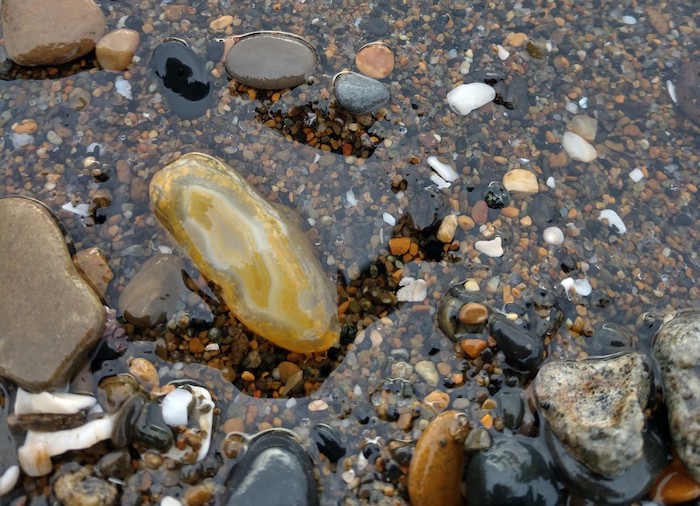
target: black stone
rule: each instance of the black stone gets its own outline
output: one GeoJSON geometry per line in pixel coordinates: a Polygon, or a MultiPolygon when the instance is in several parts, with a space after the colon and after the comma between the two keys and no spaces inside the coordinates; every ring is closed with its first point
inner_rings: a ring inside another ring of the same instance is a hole
{"type": "Polygon", "coordinates": [[[500,181],[491,181],[488,185],[484,194],[484,199],[486,202],[488,207],[492,209],[500,209],[507,206],[510,202],[511,199],[510,194],[506,187],[500,181]]]}
{"type": "Polygon", "coordinates": [[[497,403],[497,413],[503,422],[505,427],[516,432],[520,427],[525,413],[525,408],[522,396],[522,389],[516,388],[503,388],[495,394],[494,399],[497,403]]]}
{"type": "Polygon", "coordinates": [[[337,430],[329,425],[322,423],[318,423],[313,426],[311,434],[312,438],[316,444],[320,452],[328,458],[331,463],[336,463],[346,454],[346,450],[343,446],[340,440],[340,435],[337,430]]]}
{"type": "Polygon", "coordinates": [[[503,315],[499,314],[495,314],[491,316],[490,325],[490,331],[492,336],[496,341],[499,347],[506,357],[506,362],[515,369],[522,372],[532,372],[543,362],[545,350],[543,341],[530,335],[521,328],[516,326],[503,315]]]}
{"type": "Polygon", "coordinates": [[[164,421],[161,408],[159,404],[152,402],[147,402],[142,410],[135,427],[135,439],[149,446],[157,449],[161,451],[166,451],[173,445],[173,434],[171,429],[164,421]]]}
{"type": "Polygon", "coordinates": [[[124,402],[119,410],[116,418],[113,432],[111,438],[111,442],[115,448],[121,448],[125,447],[131,443],[135,436],[135,430],[136,424],[139,419],[145,403],[146,399],[143,394],[139,393],[132,396],[124,402]]]}

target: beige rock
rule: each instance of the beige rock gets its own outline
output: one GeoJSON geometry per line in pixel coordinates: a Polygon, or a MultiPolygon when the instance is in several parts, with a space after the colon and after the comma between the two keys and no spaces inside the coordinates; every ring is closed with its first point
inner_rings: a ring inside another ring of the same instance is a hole
{"type": "Polygon", "coordinates": [[[134,30],[122,28],[110,32],[100,39],[95,48],[98,61],[103,68],[107,70],[120,71],[126,70],[130,65],[140,40],[140,34],[134,30]]]}
{"type": "Polygon", "coordinates": [[[44,0],[4,0],[2,7],[2,27],[5,43],[5,48],[9,56],[15,63],[26,66],[49,65],[57,65],[71,61],[90,52],[106,31],[105,18],[99,6],[93,0],[51,0],[50,5],[44,0]]]}
{"type": "Polygon", "coordinates": [[[80,368],[87,353],[102,335],[105,322],[105,310],[96,294],[76,270],[67,247],[65,237],[51,212],[37,200],[19,197],[0,198],[0,336],[0,376],[10,379],[29,391],[51,390],[66,384],[73,374],[80,368]]]}
{"type": "Polygon", "coordinates": [[[95,247],[83,250],[77,252],[73,259],[76,266],[79,271],[103,301],[105,300],[105,296],[108,284],[113,278],[113,273],[105,256],[99,248],[95,247]]]}
{"type": "Polygon", "coordinates": [[[439,228],[436,235],[438,240],[444,243],[451,243],[454,238],[458,224],[458,219],[456,215],[450,214],[443,219],[439,228]]]}
{"type": "Polygon", "coordinates": [[[539,189],[537,178],[534,173],[526,169],[514,169],[504,174],[502,181],[503,185],[507,188],[509,192],[527,194],[531,194],[538,193],[539,189]]]}
{"type": "Polygon", "coordinates": [[[592,142],[596,137],[598,121],[597,120],[586,115],[577,115],[573,118],[572,125],[572,130],[577,134],[587,141],[592,142]]]}

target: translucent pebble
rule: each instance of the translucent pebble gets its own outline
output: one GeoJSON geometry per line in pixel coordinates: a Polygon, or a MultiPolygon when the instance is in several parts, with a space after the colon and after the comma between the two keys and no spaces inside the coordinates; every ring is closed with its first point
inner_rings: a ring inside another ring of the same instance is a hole
{"type": "Polygon", "coordinates": [[[573,132],[566,132],[563,136],[561,142],[562,146],[570,157],[581,162],[589,162],[595,160],[597,157],[597,152],[594,146],[577,134],[573,132]]]}
{"type": "Polygon", "coordinates": [[[629,173],[629,177],[635,182],[638,182],[645,177],[643,173],[639,168],[635,168],[629,173]]]}
{"type": "Polygon", "coordinates": [[[462,115],[466,115],[482,106],[487,104],[495,99],[496,93],[493,87],[483,83],[471,83],[459,85],[447,93],[447,100],[450,107],[455,113],[462,115]]]}
{"type": "Polygon", "coordinates": [[[115,82],[115,86],[117,93],[130,100],[133,98],[132,93],[132,87],[130,83],[126,80],[121,77],[118,77],[115,82]]]}
{"type": "Polygon", "coordinates": [[[193,398],[192,393],[183,388],[177,388],[164,397],[161,404],[163,418],[166,424],[172,427],[176,427],[182,425],[187,425],[188,421],[188,409],[193,398]]]}
{"type": "Polygon", "coordinates": [[[543,232],[543,238],[548,244],[557,245],[561,245],[564,241],[564,235],[562,231],[559,227],[547,227],[543,232]]]}
{"type": "Polygon", "coordinates": [[[339,326],[334,291],[308,239],[292,216],[285,210],[269,204],[236,170],[217,159],[201,153],[189,153],[157,172],[150,183],[151,205],[156,216],[205,277],[220,286],[222,296],[228,307],[245,326],[283,348],[298,352],[324,351],[338,342],[339,326]]]}
{"type": "Polygon", "coordinates": [[[440,177],[446,181],[451,182],[458,178],[458,174],[452,166],[446,163],[441,160],[436,156],[430,156],[427,158],[427,162],[430,167],[437,172],[440,177]]]}
{"type": "Polygon", "coordinates": [[[624,223],[618,214],[614,210],[610,209],[605,209],[600,212],[598,219],[602,221],[604,219],[608,221],[609,225],[614,227],[621,234],[626,233],[627,229],[624,223]]]}

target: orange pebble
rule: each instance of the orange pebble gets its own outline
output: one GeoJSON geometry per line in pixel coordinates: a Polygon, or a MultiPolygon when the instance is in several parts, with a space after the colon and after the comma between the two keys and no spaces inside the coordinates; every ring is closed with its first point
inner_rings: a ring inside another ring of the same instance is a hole
{"type": "Polygon", "coordinates": [[[487,343],[480,339],[465,339],[460,342],[460,346],[466,355],[473,359],[479,356],[483,350],[487,348],[487,343]]]}
{"type": "Polygon", "coordinates": [[[693,479],[681,461],[676,457],[671,464],[657,477],[656,481],[652,487],[650,493],[652,500],[663,505],[673,505],[685,503],[694,500],[700,496],[700,484],[693,479]]]}

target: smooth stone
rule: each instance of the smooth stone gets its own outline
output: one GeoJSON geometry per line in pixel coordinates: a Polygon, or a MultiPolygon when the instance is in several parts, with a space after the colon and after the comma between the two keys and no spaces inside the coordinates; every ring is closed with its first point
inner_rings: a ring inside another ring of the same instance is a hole
{"type": "Polygon", "coordinates": [[[134,55],[139,44],[140,36],[137,31],[126,28],[121,28],[112,31],[103,36],[97,44],[95,49],[97,58],[100,65],[106,70],[121,71],[126,70],[131,63],[134,55]]]}
{"type": "Polygon", "coordinates": [[[117,374],[119,375],[105,377],[99,382],[97,393],[97,399],[101,407],[108,413],[116,412],[124,403],[128,399],[139,390],[138,382],[130,374],[117,374]]]}
{"type": "Polygon", "coordinates": [[[564,234],[562,230],[558,227],[548,227],[543,230],[542,236],[545,242],[549,244],[557,246],[563,244],[564,240],[564,234]]]}
{"type": "Polygon", "coordinates": [[[496,92],[493,87],[483,83],[460,84],[447,93],[447,100],[450,107],[456,114],[465,115],[493,101],[496,97],[496,92]]]}
{"type": "Polygon", "coordinates": [[[131,455],[127,449],[123,449],[119,450],[113,451],[102,456],[96,465],[96,469],[100,472],[100,474],[108,478],[113,478],[122,479],[124,478],[133,472],[131,455]]]}
{"type": "Polygon", "coordinates": [[[177,312],[178,304],[189,292],[184,283],[182,274],[185,268],[182,259],[173,255],[158,253],[143,264],[139,270],[132,278],[122,292],[118,303],[119,311],[127,321],[140,327],[152,327],[167,320],[177,312]]]}
{"type": "Polygon", "coordinates": [[[489,312],[488,307],[483,304],[475,302],[467,302],[459,309],[458,318],[461,323],[465,325],[472,326],[481,327],[485,325],[489,316],[489,312]]]}
{"type": "Polygon", "coordinates": [[[116,448],[123,448],[130,444],[135,437],[136,429],[136,424],[140,416],[146,402],[146,397],[141,393],[136,393],[124,402],[116,415],[113,431],[110,438],[112,445],[116,448]]]}
{"type": "Polygon", "coordinates": [[[88,352],[100,338],[105,324],[105,310],[98,297],[76,269],[66,244],[66,240],[52,212],[37,200],[20,197],[0,198],[0,284],[3,294],[0,304],[0,376],[10,379],[28,391],[50,391],[66,384],[80,367],[88,352]]]}
{"type": "Polygon", "coordinates": [[[446,161],[437,156],[428,156],[427,161],[428,165],[443,179],[448,182],[452,182],[458,179],[459,175],[453,167],[446,161]]]}
{"type": "Polygon", "coordinates": [[[414,194],[410,196],[408,204],[404,212],[404,217],[409,218],[408,223],[410,228],[419,231],[427,231],[432,227],[436,226],[450,211],[449,204],[445,196],[445,193],[437,190],[431,186],[423,188],[417,188],[414,194]]]}
{"type": "Polygon", "coordinates": [[[134,435],[135,439],[149,446],[157,449],[161,451],[166,451],[173,445],[173,433],[164,420],[160,405],[154,402],[146,402],[136,422],[134,435]]]}
{"type": "Polygon", "coordinates": [[[212,103],[211,97],[212,89],[207,70],[205,59],[196,54],[185,42],[178,40],[170,40],[159,45],[153,53],[151,64],[155,73],[159,93],[164,96],[173,112],[182,119],[195,119],[206,113],[212,103]]]}
{"type": "Polygon", "coordinates": [[[534,440],[520,436],[503,437],[499,435],[488,450],[473,454],[466,469],[465,488],[467,492],[465,505],[469,506],[476,505],[503,506],[555,506],[560,504],[560,488],[550,466],[542,451],[534,440]]]}
{"type": "Polygon", "coordinates": [[[511,198],[508,190],[501,182],[493,181],[487,185],[483,198],[487,205],[491,209],[501,209],[509,205],[511,198]]]}
{"type": "Polygon", "coordinates": [[[100,249],[95,247],[78,251],[73,258],[73,260],[78,270],[100,298],[104,302],[108,285],[114,276],[107,259],[100,249]]]}
{"type": "Polygon", "coordinates": [[[490,333],[497,343],[499,347],[504,354],[508,364],[515,369],[524,372],[534,372],[544,359],[545,349],[543,339],[529,334],[523,329],[513,323],[501,314],[493,314],[490,323],[490,333]]]}
{"type": "Polygon", "coordinates": [[[490,257],[501,257],[504,253],[502,246],[502,241],[501,237],[497,237],[491,240],[486,240],[476,241],[474,244],[474,249],[479,252],[484,254],[490,257]]]}
{"type": "Polygon", "coordinates": [[[436,238],[441,242],[446,244],[450,244],[453,240],[455,236],[458,224],[458,220],[457,216],[453,214],[448,214],[442,221],[438,229],[436,234],[436,238]]]}
{"type": "Polygon", "coordinates": [[[293,433],[284,429],[270,429],[254,436],[249,440],[245,454],[241,461],[237,463],[226,483],[226,488],[231,494],[226,502],[226,506],[294,505],[317,506],[319,502],[313,465],[310,458],[293,433]]]}
{"type": "Polygon", "coordinates": [[[429,360],[424,360],[419,362],[415,366],[415,371],[425,382],[434,387],[438,385],[440,376],[435,364],[429,360]]]}
{"type": "Polygon", "coordinates": [[[677,313],[657,330],[654,338],[653,355],[659,366],[664,389],[665,402],[668,410],[668,421],[674,446],[679,456],[695,480],[700,482],[700,369],[700,310],[688,310],[677,313]]]}
{"type": "Polygon", "coordinates": [[[321,453],[327,457],[331,463],[337,463],[346,454],[346,450],[341,441],[340,433],[333,427],[324,423],[317,423],[312,427],[311,436],[321,453]]]}
{"type": "Polygon", "coordinates": [[[408,478],[408,492],[412,506],[430,506],[434,505],[449,506],[462,506],[463,498],[460,488],[460,483],[465,453],[463,447],[466,438],[469,432],[469,422],[466,414],[453,410],[449,410],[440,414],[428,424],[418,440],[410,464],[408,478]]]}
{"type": "Polygon", "coordinates": [[[596,119],[586,115],[576,115],[572,121],[572,131],[588,142],[594,142],[596,134],[598,122],[596,119]]]}
{"type": "Polygon", "coordinates": [[[288,34],[282,34],[271,32],[260,32],[254,34],[243,36],[240,40],[234,41],[233,45],[226,56],[225,66],[230,76],[234,79],[249,87],[265,90],[278,90],[295,87],[305,82],[315,71],[318,58],[315,49],[304,39],[288,34]]]}
{"type": "Polygon", "coordinates": [[[388,104],[391,97],[390,93],[384,84],[374,79],[354,72],[344,72],[337,75],[334,80],[333,87],[335,98],[338,104],[345,109],[351,112],[359,114],[365,114],[374,112],[388,104]]]}
{"type": "Polygon", "coordinates": [[[74,506],[111,506],[117,504],[117,487],[113,484],[93,474],[93,470],[89,467],[78,467],[78,469],[60,473],[53,483],[53,491],[57,500],[62,504],[74,506]]]}
{"type": "Polygon", "coordinates": [[[98,4],[91,0],[52,0],[48,14],[47,5],[43,0],[4,0],[2,6],[2,32],[4,36],[5,48],[9,56],[15,63],[26,66],[57,65],[74,60],[90,52],[106,31],[106,23],[104,15],[98,4]]]}
{"type": "Polygon", "coordinates": [[[523,391],[519,388],[506,388],[501,389],[495,394],[494,399],[497,404],[497,413],[503,422],[505,427],[516,432],[519,429],[525,414],[525,407],[523,399],[523,391]]]}
{"type": "Polygon", "coordinates": [[[528,169],[512,169],[503,175],[502,182],[505,187],[509,192],[527,195],[538,193],[539,187],[536,175],[528,169]]]}
{"type": "Polygon", "coordinates": [[[577,134],[573,132],[566,132],[562,137],[561,143],[563,148],[572,159],[583,162],[589,162],[595,160],[597,157],[597,152],[594,146],[577,134]]]}
{"type": "Polygon", "coordinates": [[[165,396],[161,402],[161,406],[163,418],[166,424],[172,427],[187,426],[189,415],[189,410],[194,400],[193,394],[185,388],[176,388],[165,396]]]}
{"type": "Polygon", "coordinates": [[[355,59],[355,63],[359,71],[365,75],[375,79],[382,79],[388,77],[393,70],[395,61],[393,52],[389,46],[382,42],[375,42],[364,45],[357,53],[355,59]]]}
{"type": "Polygon", "coordinates": [[[156,216],[205,277],[219,286],[224,300],[229,308],[244,325],[277,345],[296,352],[324,351],[338,342],[340,331],[334,292],[308,239],[290,214],[268,203],[237,171],[215,158],[199,153],[189,153],[155,174],[150,185],[151,205],[156,216]]]}
{"type": "Polygon", "coordinates": [[[678,78],[675,84],[675,92],[679,109],[686,117],[700,128],[700,59],[696,56],[694,60],[689,61],[683,64],[679,72],[678,78]]]}
{"type": "Polygon", "coordinates": [[[9,393],[6,389],[4,383],[0,382],[0,400],[4,401],[0,403],[0,498],[14,487],[11,478],[16,474],[15,482],[19,476],[19,469],[17,457],[16,443],[8,425],[8,413],[10,404],[9,399],[9,393]]]}
{"type": "Polygon", "coordinates": [[[627,228],[623,221],[616,211],[609,209],[605,209],[599,212],[598,221],[607,220],[610,226],[615,228],[619,234],[623,234],[627,232],[627,228]]]}
{"type": "Polygon", "coordinates": [[[603,476],[615,477],[621,475],[631,466],[643,457],[643,432],[645,425],[644,409],[648,401],[650,388],[650,379],[644,356],[634,352],[611,358],[576,361],[559,360],[548,362],[541,367],[535,380],[535,392],[540,410],[551,429],[574,458],[593,471],[603,476]]]}

